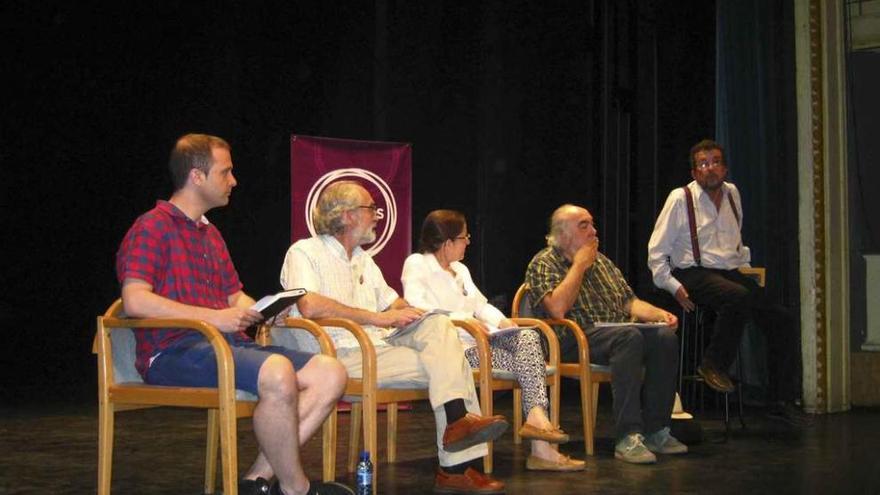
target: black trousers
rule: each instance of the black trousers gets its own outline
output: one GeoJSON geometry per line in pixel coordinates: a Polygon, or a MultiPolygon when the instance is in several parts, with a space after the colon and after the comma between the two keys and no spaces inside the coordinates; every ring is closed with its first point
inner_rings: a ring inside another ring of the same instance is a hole
{"type": "Polygon", "coordinates": [[[792,401],[800,396],[798,375],[799,367],[799,337],[796,333],[793,319],[785,308],[770,301],[765,292],[755,281],[736,270],[719,270],[700,267],[673,270],[672,275],[683,284],[693,302],[717,313],[708,348],[704,352],[704,359],[709,359],[720,369],[725,370],[729,368],[736,356],[746,322],[751,318],[761,330],[768,343],[767,361],[769,378],[768,399],[772,401],[792,401]]]}
{"type": "MultiPolygon", "coordinates": [[[[609,327],[601,328],[586,327],[585,331],[590,347],[590,359],[593,364],[610,365],[612,376],[613,412],[615,420],[615,434],[618,439],[630,433],[653,433],[670,424],[676,386],[679,345],[678,337],[673,329],[664,328],[609,327]]],[[[577,362],[577,347],[575,339],[565,332],[560,335],[561,359],[565,362],[577,362]]]]}

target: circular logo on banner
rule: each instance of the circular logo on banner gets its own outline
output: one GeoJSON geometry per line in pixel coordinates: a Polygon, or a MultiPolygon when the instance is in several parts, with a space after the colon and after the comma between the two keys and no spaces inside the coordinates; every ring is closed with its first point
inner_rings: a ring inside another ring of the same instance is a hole
{"type": "Polygon", "coordinates": [[[312,236],[316,235],[311,216],[311,212],[314,208],[323,190],[333,182],[343,179],[361,179],[373,185],[380,192],[386,208],[379,207],[376,213],[379,220],[385,219],[385,223],[381,233],[377,233],[376,241],[365,251],[372,256],[377,255],[389,241],[395,230],[397,218],[397,210],[396,201],[391,189],[383,179],[373,172],[359,168],[344,168],[329,172],[318,179],[307,194],[305,209],[306,224],[309,232],[312,236]]]}

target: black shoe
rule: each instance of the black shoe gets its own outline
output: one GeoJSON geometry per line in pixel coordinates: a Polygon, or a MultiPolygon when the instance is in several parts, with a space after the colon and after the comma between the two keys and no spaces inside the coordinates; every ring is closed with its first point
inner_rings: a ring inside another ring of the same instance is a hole
{"type": "Polygon", "coordinates": [[[808,427],[814,425],[814,415],[803,411],[800,407],[788,402],[783,402],[770,407],[766,415],[770,419],[781,421],[795,427],[808,427]]]}
{"type": "Polygon", "coordinates": [[[726,393],[734,392],[735,388],[727,374],[720,370],[712,363],[704,359],[702,363],[697,369],[698,373],[709,387],[719,392],[726,393]]]}
{"type": "Polygon", "coordinates": [[[316,482],[312,481],[307,495],[354,495],[355,493],[352,489],[345,485],[335,482],[316,482]]]}
{"type": "Polygon", "coordinates": [[[269,481],[261,477],[259,477],[254,480],[244,479],[240,480],[238,484],[238,493],[241,495],[268,495],[270,492],[270,485],[269,481]]]}
{"type": "MultiPolygon", "coordinates": [[[[309,495],[354,495],[354,491],[348,487],[339,483],[333,482],[324,482],[310,481],[310,487],[307,493],[309,495]]],[[[272,485],[268,495],[285,495],[281,488],[277,480],[272,485]]]]}

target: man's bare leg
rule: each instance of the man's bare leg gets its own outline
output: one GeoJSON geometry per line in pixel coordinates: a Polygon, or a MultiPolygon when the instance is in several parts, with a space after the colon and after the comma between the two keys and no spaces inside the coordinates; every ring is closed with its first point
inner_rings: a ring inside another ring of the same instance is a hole
{"type": "Polygon", "coordinates": [[[291,494],[305,493],[310,483],[302,468],[299,450],[298,411],[298,402],[299,388],[296,374],[290,361],[282,355],[273,355],[266,360],[260,369],[258,377],[258,388],[260,399],[255,410],[253,419],[255,434],[262,453],[265,457],[278,479],[282,489],[291,494]]]}
{"type": "MultiPolygon", "coordinates": [[[[260,448],[260,453],[244,478],[251,479],[262,477],[268,480],[277,475],[282,489],[289,494],[304,493],[309,485],[301,466],[298,446],[302,445],[310,439],[318,429],[343,393],[347,380],[347,375],[342,365],[334,359],[319,355],[314,357],[295,375],[296,391],[295,415],[285,417],[298,418],[293,424],[298,435],[289,437],[290,441],[284,441],[287,432],[270,425],[257,425],[265,419],[255,411],[254,418],[255,431],[260,448]],[[268,426],[264,429],[275,445],[279,440],[286,445],[287,450],[296,445],[294,453],[282,453],[282,458],[296,458],[295,462],[279,460],[280,465],[269,461],[276,457],[266,448],[261,435],[262,426],[268,426]],[[281,471],[288,471],[292,483],[288,484],[284,481],[288,474],[281,471]],[[285,468],[280,471],[273,468],[274,463],[276,468],[285,468]],[[305,481],[303,486],[300,479],[305,481]]],[[[280,356],[274,356],[265,362],[260,371],[259,383],[263,383],[264,373],[279,373],[274,362],[266,369],[266,365],[275,358],[282,358],[289,366],[289,361],[280,356]]],[[[277,422],[279,418],[269,413],[268,418],[269,423],[277,422]]],[[[259,409],[265,399],[261,388],[259,409]]],[[[288,366],[292,374],[293,369],[288,366]]]]}

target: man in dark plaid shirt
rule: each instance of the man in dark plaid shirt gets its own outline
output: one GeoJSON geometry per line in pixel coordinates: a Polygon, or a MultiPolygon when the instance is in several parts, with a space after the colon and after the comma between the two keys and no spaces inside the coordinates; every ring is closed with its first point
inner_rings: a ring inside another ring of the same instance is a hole
{"type": "MultiPolygon", "coordinates": [[[[294,351],[278,346],[257,346],[243,331],[263,317],[251,307],[255,301],[245,293],[220,232],[203,216],[211,208],[227,205],[235,182],[229,145],[222,139],[208,135],[190,134],[179,139],[171,153],[169,165],[175,189],[169,201],[159,201],[155,208],[137,219],[124,238],[117,254],[117,270],[126,315],[140,318],[178,318],[203,320],[217,327],[229,342],[234,361],[236,387],[258,395],[258,404],[254,413],[254,429],[260,449],[258,458],[238,486],[241,495],[269,493],[278,494],[353,493],[342,485],[309,482],[302,469],[299,446],[316,432],[344,390],[347,380],[345,369],[333,358],[294,351]],[[274,477],[278,477],[275,485],[268,482],[274,477]]],[[[147,383],[173,386],[212,387],[217,385],[217,369],[213,351],[209,343],[197,332],[153,329],[135,332],[137,343],[136,367],[147,383]]]]}
{"type": "MultiPolygon", "coordinates": [[[[557,318],[571,318],[584,329],[589,343],[591,363],[610,365],[612,376],[613,408],[617,440],[615,448],[615,458],[640,464],[657,462],[655,454],[684,454],[688,448],[669,433],[670,418],[673,406],[678,359],[677,318],[672,314],[637,298],[617,267],[598,251],[598,239],[592,216],[586,209],[572,205],[563,205],[553,213],[547,247],[534,256],[527,269],[526,282],[535,312],[557,318]],[[626,323],[650,322],[659,323],[652,327],[637,327],[626,323]],[[644,386],[644,408],[640,397],[644,386]]],[[[577,346],[573,337],[558,330],[563,361],[577,361],[577,346]]]]}

